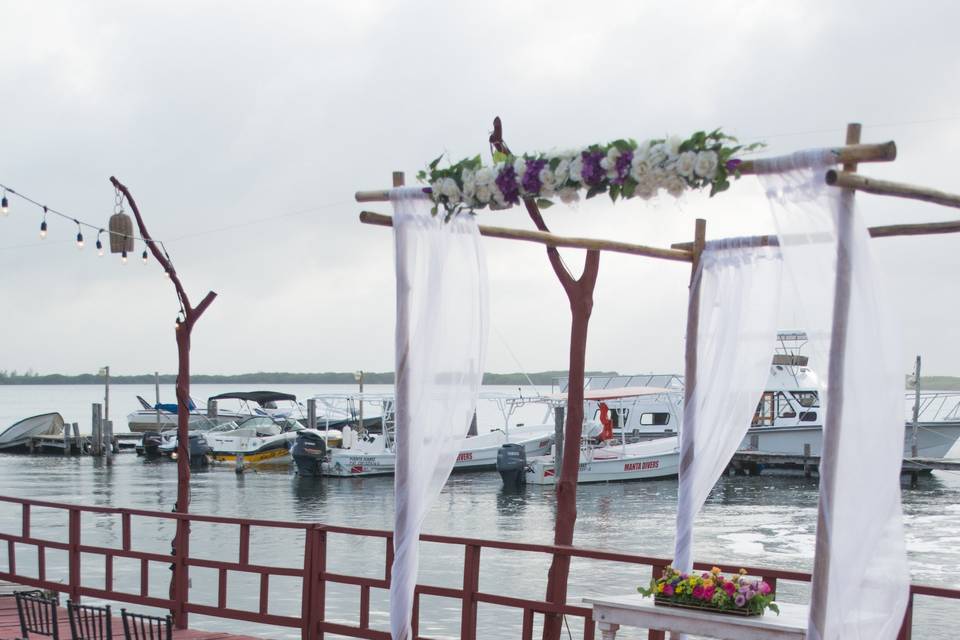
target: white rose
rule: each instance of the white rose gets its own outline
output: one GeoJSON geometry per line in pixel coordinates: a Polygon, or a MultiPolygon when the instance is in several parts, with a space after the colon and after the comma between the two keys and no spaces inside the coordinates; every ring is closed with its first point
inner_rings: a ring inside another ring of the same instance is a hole
{"type": "Polygon", "coordinates": [[[675,167],[678,174],[685,177],[690,177],[694,170],[694,166],[697,159],[697,154],[692,151],[687,151],[680,154],[677,160],[675,167]]]}
{"type": "Polygon", "coordinates": [[[569,180],[578,183],[582,182],[582,171],[583,165],[581,156],[577,156],[570,162],[568,170],[569,172],[569,180]]]}
{"type": "Polygon", "coordinates": [[[556,178],[553,172],[548,167],[544,167],[539,173],[538,177],[541,184],[541,188],[540,192],[542,196],[549,197],[553,195],[557,184],[556,178]]]}
{"type": "Polygon", "coordinates": [[[615,147],[611,147],[606,156],[600,162],[600,166],[606,171],[609,178],[616,178],[618,174],[616,169],[617,161],[621,154],[620,150],[615,147]]]}
{"type": "Polygon", "coordinates": [[[522,178],[526,170],[526,160],[522,158],[517,158],[513,165],[518,181],[522,178]]]}
{"type": "Polygon", "coordinates": [[[489,203],[492,196],[492,190],[488,184],[479,184],[476,189],[476,198],[480,203],[485,204],[489,203]]]}
{"type": "Polygon", "coordinates": [[[698,154],[694,168],[697,175],[708,179],[714,179],[718,165],[718,157],[715,151],[705,151],[698,154]]]}
{"type": "Polygon", "coordinates": [[[433,196],[438,197],[443,194],[443,180],[438,180],[430,184],[433,196]]]}
{"type": "Polygon", "coordinates": [[[569,176],[570,162],[568,159],[561,159],[557,165],[556,169],[554,170],[554,174],[557,183],[561,183],[567,180],[569,176]]]}
{"type": "Polygon", "coordinates": [[[580,197],[577,189],[568,187],[560,190],[559,194],[562,202],[567,204],[579,201],[580,197]]]}
{"type": "Polygon", "coordinates": [[[631,163],[631,176],[635,181],[640,182],[643,177],[650,173],[651,167],[645,158],[635,156],[631,163]]]}
{"type": "Polygon", "coordinates": [[[676,198],[680,197],[683,193],[687,186],[686,182],[679,176],[674,175],[666,178],[664,182],[664,187],[670,195],[676,198]]]}
{"type": "Polygon", "coordinates": [[[495,175],[492,168],[487,167],[483,167],[477,171],[475,175],[475,180],[478,187],[492,184],[495,178],[495,175]]]}
{"type": "Polygon", "coordinates": [[[634,191],[634,196],[646,200],[651,199],[656,193],[658,188],[652,174],[647,173],[638,180],[638,184],[634,191]]]}
{"type": "Polygon", "coordinates": [[[459,187],[454,179],[450,178],[445,178],[441,187],[443,195],[453,201],[459,200],[461,192],[459,187]]]}
{"type": "Polygon", "coordinates": [[[657,166],[665,162],[668,157],[667,147],[662,143],[658,143],[649,148],[647,162],[652,166],[657,166]]]}

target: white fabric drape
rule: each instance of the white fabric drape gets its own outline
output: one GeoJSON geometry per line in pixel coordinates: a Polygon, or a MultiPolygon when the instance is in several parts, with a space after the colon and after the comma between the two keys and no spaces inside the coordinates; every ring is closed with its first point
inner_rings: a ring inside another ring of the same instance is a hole
{"type": "Polygon", "coordinates": [[[396,393],[395,430],[396,446],[394,556],[390,594],[391,633],[394,640],[410,640],[412,608],[418,568],[420,527],[430,506],[439,495],[461,449],[475,411],[484,367],[488,322],[487,272],[476,221],[472,215],[462,214],[445,223],[442,216],[430,215],[431,203],[419,188],[393,189],[397,313],[395,341],[396,393]]]}
{"type": "Polygon", "coordinates": [[[691,288],[693,297],[699,292],[700,313],[697,334],[697,374],[685,406],[680,437],[680,469],[674,567],[681,571],[692,571],[692,532],[694,519],[746,433],[769,376],[771,360],[776,344],[781,268],[780,254],[776,247],[751,246],[749,238],[707,243],[691,288]]]}
{"type": "Polygon", "coordinates": [[[824,447],[821,463],[818,552],[815,564],[808,635],[809,640],[863,639],[880,640],[896,638],[908,598],[909,576],[904,545],[899,476],[904,442],[903,383],[899,350],[901,346],[893,301],[884,294],[871,254],[871,242],[864,222],[853,207],[853,193],[824,185],[824,170],[833,159],[829,152],[815,151],[757,163],[761,178],[771,203],[787,275],[795,285],[811,344],[815,369],[828,375],[824,443],[836,439],[835,448],[824,447]],[[849,289],[849,307],[835,303],[835,293],[849,289]],[[836,347],[830,355],[831,339],[836,347]]]}

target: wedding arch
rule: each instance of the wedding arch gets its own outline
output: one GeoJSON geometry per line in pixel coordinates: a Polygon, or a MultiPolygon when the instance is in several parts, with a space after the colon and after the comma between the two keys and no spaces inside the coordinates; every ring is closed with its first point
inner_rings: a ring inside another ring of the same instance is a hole
{"type": "MultiPolygon", "coordinates": [[[[362,211],[361,222],[394,227],[397,265],[396,407],[397,447],[395,554],[391,586],[391,626],[394,639],[409,640],[412,599],[416,583],[417,542],[425,512],[447,478],[469,424],[483,372],[486,323],[485,269],[479,235],[541,243],[571,305],[571,327],[568,396],[563,448],[567,452],[559,466],[555,546],[572,546],[576,514],[576,491],[582,423],[586,339],[601,251],[691,263],[685,354],[685,409],[680,441],[680,482],[674,567],[691,570],[693,519],[742,438],[761,393],[776,332],[776,317],[749,314],[757,290],[778,279],[792,278],[809,309],[807,321],[815,352],[828,364],[819,508],[808,638],[895,637],[908,600],[899,490],[901,407],[866,399],[861,381],[866,380],[873,395],[888,395],[902,385],[887,301],[872,263],[869,238],[959,232],[960,221],[868,227],[853,205],[856,190],[960,207],[960,197],[921,187],[870,179],[855,173],[859,163],[895,160],[895,143],[860,144],[860,125],[849,124],[844,145],[754,161],[739,157],[744,148],[720,131],[698,132],[685,139],[621,140],[562,153],[514,155],[504,142],[499,117],[490,136],[493,164],[485,167],[479,156],[441,167],[439,157],[420,176],[426,187],[404,187],[403,173],[394,173],[394,189],[356,192],[357,202],[393,201],[395,217],[362,211]],[[752,174],[762,180],[778,235],[706,241],[706,221],[697,219],[693,241],[666,248],[551,234],[541,212],[557,198],[568,203],[581,197],[650,198],[662,190],[675,197],[690,189],[709,189],[712,196],[729,188],[733,179],[752,174]],[[523,204],[537,231],[477,225],[475,212],[523,204]],[[559,247],[586,249],[583,273],[576,279],[559,258],[559,247]],[[874,519],[870,532],[835,516],[853,504],[874,519]],[[864,456],[858,439],[869,421],[872,458],[864,456]],[[737,375],[717,375],[720,363],[737,375]],[[457,314],[441,319],[440,308],[457,314]]],[[[557,553],[549,570],[546,601],[560,605],[566,603],[570,556],[557,553]]],[[[560,615],[544,610],[543,639],[558,640],[562,623],[560,615]]]]}

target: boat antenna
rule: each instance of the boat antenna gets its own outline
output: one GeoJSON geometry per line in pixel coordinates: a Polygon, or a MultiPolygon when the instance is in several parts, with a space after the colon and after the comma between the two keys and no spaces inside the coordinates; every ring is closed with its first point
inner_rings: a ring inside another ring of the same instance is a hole
{"type": "Polygon", "coordinates": [[[529,385],[534,391],[537,397],[541,395],[536,386],[519,360],[511,349],[509,345],[495,324],[491,323],[492,328],[511,357],[520,371],[526,379],[529,385]]]}

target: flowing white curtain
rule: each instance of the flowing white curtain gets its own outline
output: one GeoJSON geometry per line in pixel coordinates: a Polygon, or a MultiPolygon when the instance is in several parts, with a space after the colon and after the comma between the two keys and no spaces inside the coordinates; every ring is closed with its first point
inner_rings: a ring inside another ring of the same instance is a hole
{"type": "Polygon", "coordinates": [[[776,247],[754,246],[750,239],[732,239],[707,243],[691,288],[691,295],[695,301],[698,287],[700,311],[697,335],[697,374],[685,406],[680,441],[681,455],[674,567],[681,571],[692,571],[692,531],[695,517],[746,433],[769,376],[771,360],[776,344],[781,268],[780,254],[776,247]]]}
{"type": "Polygon", "coordinates": [[[808,636],[811,640],[862,639],[880,640],[896,638],[908,598],[909,576],[904,545],[899,476],[904,443],[904,384],[894,301],[884,294],[871,253],[871,242],[866,226],[853,205],[853,193],[824,185],[824,170],[834,161],[831,152],[820,150],[757,163],[773,211],[786,273],[797,291],[817,370],[828,374],[824,442],[836,441],[833,448],[826,447],[821,458],[817,556],[815,563],[808,636]],[[835,292],[849,290],[849,306],[835,303],[835,292]]]}
{"type": "Polygon", "coordinates": [[[462,214],[445,223],[442,216],[431,216],[431,203],[419,188],[393,189],[397,313],[395,340],[396,393],[395,429],[396,445],[394,556],[390,594],[391,633],[394,640],[410,640],[412,609],[418,568],[420,527],[430,506],[439,495],[461,449],[475,411],[484,368],[488,323],[487,272],[477,224],[472,215],[462,214]]]}

